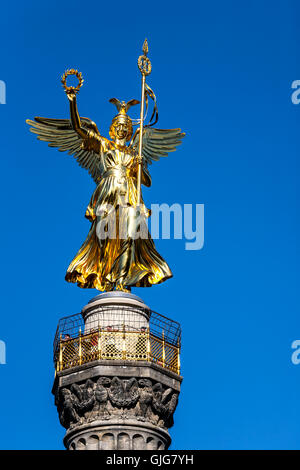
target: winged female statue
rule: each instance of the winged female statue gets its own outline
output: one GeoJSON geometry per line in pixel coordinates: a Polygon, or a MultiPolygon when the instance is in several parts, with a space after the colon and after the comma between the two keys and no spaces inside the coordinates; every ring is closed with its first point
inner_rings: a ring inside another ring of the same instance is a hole
{"type": "MultiPolygon", "coordinates": [[[[113,119],[109,130],[110,140],[101,135],[95,123],[87,118],[78,115],[75,87],[65,87],[70,106],[70,119],[56,119],[36,117],[34,121],[27,120],[31,131],[38,135],[39,140],[48,142],[49,147],[56,147],[61,151],[66,151],[77,159],[79,165],[87,170],[95,181],[96,185],[85,215],[91,221],[91,228],[85,241],[69,266],[65,278],[69,282],[77,283],[80,288],[95,288],[101,291],[110,291],[116,289],[129,292],[132,286],[147,287],[163,282],[172,276],[170,268],[157,251],[148,229],[143,231],[143,236],[137,236],[144,221],[149,217],[150,211],[145,207],[142,197],[138,198],[138,168],[140,163],[138,149],[141,127],[143,137],[142,144],[141,184],[149,187],[152,181],[147,166],[176,149],[185,134],[179,129],[164,130],[141,125],[133,136],[133,123],[127,113],[131,106],[138,104],[137,99],[125,103],[114,98],[109,101],[117,107],[118,113],[113,119]],[[139,218],[135,209],[139,208],[139,218]]],[[[69,74],[75,73],[81,81],[81,74],[72,69],[69,74]]]]}

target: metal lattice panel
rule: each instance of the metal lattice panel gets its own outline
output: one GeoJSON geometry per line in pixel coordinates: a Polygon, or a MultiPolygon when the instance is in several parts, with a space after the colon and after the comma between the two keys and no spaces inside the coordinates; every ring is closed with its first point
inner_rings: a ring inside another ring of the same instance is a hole
{"type": "MultiPolygon", "coordinates": [[[[57,370],[62,370],[70,368],[99,359],[112,360],[140,360],[153,362],[174,372],[179,373],[180,364],[179,357],[180,350],[181,330],[179,323],[171,320],[153,311],[146,310],[142,312],[149,317],[149,327],[145,327],[145,321],[137,322],[136,316],[132,315],[129,307],[119,307],[113,309],[112,324],[102,327],[100,319],[88,331],[84,331],[85,326],[81,313],[62,318],[59,322],[54,341],[54,360],[57,370]]],[[[101,314],[110,314],[110,307],[103,306],[97,313],[101,319],[101,314]]]]}

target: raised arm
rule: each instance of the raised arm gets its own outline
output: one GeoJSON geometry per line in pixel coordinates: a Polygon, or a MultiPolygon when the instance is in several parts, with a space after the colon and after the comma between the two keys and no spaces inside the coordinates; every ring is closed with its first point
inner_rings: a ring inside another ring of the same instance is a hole
{"type": "Polygon", "coordinates": [[[80,119],[77,106],[76,95],[75,93],[70,93],[66,93],[70,103],[70,113],[71,123],[72,127],[77,134],[81,137],[83,141],[82,146],[85,150],[94,151],[100,153],[101,148],[103,144],[104,140],[101,136],[95,123],[89,119],[85,118],[80,119]]]}
{"type": "Polygon", "coordinates": [[[102,145],[105,139],[101,136],[95,123],[87,118],[80,118],[78,111],[77,106],[76,94],[78,93],[83,82],[82,74],[74,69],[66,70],[62,77],[61,81],[70,103],[70,108],[71,126],[74,131],[82,140],[81,147],[82,149],[95,152],[99,154],[101,153],[102,145]],[[77,87],[71,86],[67,86],[66,82],[66,78],[71,75],[75,75],[79,81],[77,87]]]}
{"type": "Polygon", "coordinates": [[[70,106],[70,114],[72,126],[75,131],[79,134],[79,136],[85,139],[90,136],[89,135],[89,131],[83,127],[82,127],[79,114],[78,111],[76,98],[76,94],[74,93],[67,93],[67,96],[69,100],[70,106]]]}
{"type": "Polygon", "coordinates": [[[61,151],[67,151],[69,155],[74,155],[80,166],[88,170],[96,183],[98,184],[102,175],[104,170],[103,153],[109,146],[109,141],[100,135],[95,123],[89,119],[85,117],[80,118],[77,108],[76,98],[76,94],[79,90],[83,80],[81,74],[72,69],[65,72],[61,79],[70,104],[70,119],[58,119],[39,117],[35,117],[34,121],[30,120],[25,121],[31,126],[30,130],[37,135],[39,140],[47,142],[50,147],[56,147],[61,151]],[[68,87],[66,84],[66,76],[75,74],[79,80],[77,87],[68,87]]]}

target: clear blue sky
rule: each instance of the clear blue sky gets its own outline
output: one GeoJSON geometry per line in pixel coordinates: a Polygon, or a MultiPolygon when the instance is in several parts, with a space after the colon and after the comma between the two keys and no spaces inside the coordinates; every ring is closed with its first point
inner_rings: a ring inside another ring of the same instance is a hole
{"type": "Polygon", "coordinates": [[[58,318],[78,312],[98,292],[81,289],[64,281],[66,268],[86,236],[90,224],[83,216],[95,183],[73,158],[48,147],[30,134],[24,119],[36,116],[68,118],[68,102],[60,84],[60,77],[66,68],[76,67],[83,72],[85,82],[78,99],[80,114],[92,118],[106,137],[115,110],[107,100],[114,96],[126,100],[140,97],[140,78],[136,63],[144,37],[148,38],[153,69],[149,83],[158,95],[161,128],[181,127],[187,135],[179,151],[151,167],[153,186],[143,191],[147,203],[205,204],[205,245],[201,251],[186,251],[183,240],[158,240],[155,245],[173,270],[174,278],[150,289],[134,289],[154,310],[181,322],[183,330],[182,371],[184,379],[174,427],[171,431],[174,449],[300,449],[299,367],[291,363],[291,341],[300,338],[299,301],[299,215],[300,107],[291,103],[291,82],[300,78],[299,5],[296,1],[172,1],[132,2],[33,1],[8,3],[1,6],[1,48],[0,79],[7,83],[7,104],[0,105],[1,151],[1,303],[0,338],[7,344],[7,365],[0,365],[0,445],[2,449],[62,449],[64,429],[60,426],[51,391],[54,374],[52,366],[52,342],[58,318]]]}

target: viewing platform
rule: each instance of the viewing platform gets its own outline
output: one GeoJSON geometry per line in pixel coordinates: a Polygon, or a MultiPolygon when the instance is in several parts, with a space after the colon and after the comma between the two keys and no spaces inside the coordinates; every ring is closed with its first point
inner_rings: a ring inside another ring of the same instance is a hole
{"type": "Polygon", "coordinates": [[[59,321],[54,341],[54,350],[55,378],[52,391],[59,415],[60,422],[66,429],[64,440],[65,448],[72,450],[89,450],[94,449],[115,450],[163,450],[169,447],[171,440],[168,430],[173,424],[173,415],[177,405],[182,379],[180,372],[181,327],[178,323],[150,309],[141,298],[131,293],[115,291],[97,295],[86,304],[80,313],[63,318],[59,321]]]}
{"type": "MultiPolygon", "coordinates": [[[[101,294],[91,301],[94,306],[89,313],[89,303],[84,312],[63,318],[59,321],[54,340],[54,362],[56,372],[64,371],[90,362],[102,360],[113,361],[142,361],[156,364],[176,374],[180,375],[180,361],[181,331],[180,324],[158,313],[151,310],[143,304],[131,306],[127,305],[111,305],[111,303],[103,304],[106,294],[101,294]],[[101,297],[101,302],[95,315],[95,303],[101,297]]],[[[127,294],[117,296],[118,300],[127,294]]],[[[139,298],[130,294],[130,297],[139,298]]],[[[111,295],[106,297],[110,299],[111,295]]]]}

